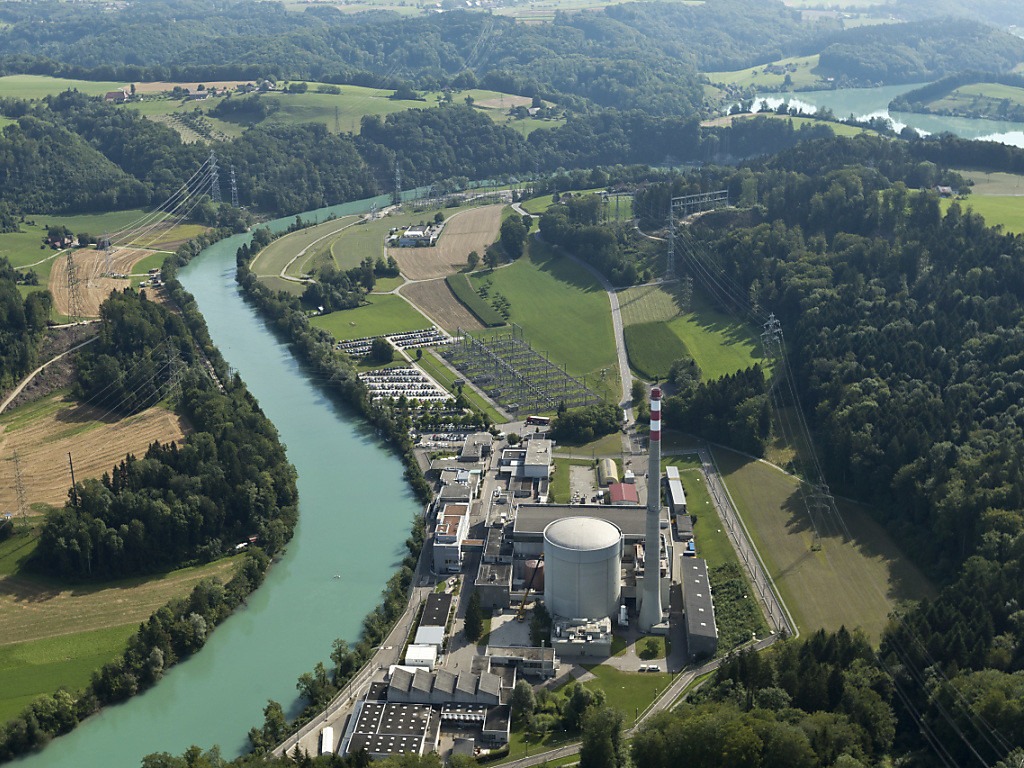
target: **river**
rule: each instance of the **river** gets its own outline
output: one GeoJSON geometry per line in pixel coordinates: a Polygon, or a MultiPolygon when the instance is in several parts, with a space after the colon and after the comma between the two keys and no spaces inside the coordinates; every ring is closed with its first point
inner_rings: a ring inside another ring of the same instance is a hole
{"type": "MultiPolygon", "coordinates": [[[[290,460],[298,468],[299,521],[284,557],[269,570],[265,583],[251,595],[247,605],[218,626],[201,652],[171,669],[155,687],[121,705],[107,708],[38,753],[16,762],[19,768],[137,768],[147,753],[164,751],[179,754],[194,743],[206,749],[218,743],[225,757],[233,758],[248,749],[248,728],[261,724],[267,698],[281,701],[290,717],[296,713],[296,678],[320,660],[327,662],[334,638],[357,639],[363,616],[377,604],[383,586],[404,554],[404,543],[419,506],[403,479],[403,465],[355,413],[335,403],[307,374],[284,345],[243,300],[234,281],[235,251],[249,235],[239,235],[210,246],[179,274],[182,284],[195,296],[214,340],[229,364],[238,371],[280,433],[290,460]]],[[[386,203],[385,197],[326,209],[339,215],[368,210],[371,202],[386,203]]],[[[283,229],[295,219],[290,217],[271,223],[275,229],[283,229]]]]}
{"type": "Polygon", "coordinates": [[[783,101],[793,106],[798,106],[808,113],[827,106],[837,118],[846,118],[852,115],[858,118],[883,117],[890,119],[898,132],[908,125],[925,133],[949,132],[964,138],[995,141],[1018,147],[1024,147],[1024,125],[1015,122],[942,116],[900,112],[889,112],[888,104],[896,96],[921,86],[920,84],[854,89],[843,89],[789,93],[762,94],[754,102],[767,101],[769,109],[775,109],[783,101]]]}

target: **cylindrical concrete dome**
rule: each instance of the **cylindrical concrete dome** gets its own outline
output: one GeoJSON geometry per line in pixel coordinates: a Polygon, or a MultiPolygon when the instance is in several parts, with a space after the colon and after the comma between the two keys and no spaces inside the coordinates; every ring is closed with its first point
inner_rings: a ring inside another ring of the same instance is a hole
{"type": "Polygon", "coordinates": [[[544,529],[545,581],[544,597],[547,609],[553,615],[571,619],[603,619],[616,613],[620,595],[620,579],[622,552],[622,537],[620,529],[610,522],[597,518],[581,516],[562,518],[551,523],[544,529]]]}

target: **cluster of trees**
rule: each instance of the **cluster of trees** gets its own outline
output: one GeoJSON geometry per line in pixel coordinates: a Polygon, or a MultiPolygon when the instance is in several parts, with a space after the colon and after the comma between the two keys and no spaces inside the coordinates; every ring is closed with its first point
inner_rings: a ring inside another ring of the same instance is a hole
{"type": "Polygon", "coordinates": [[[600,224],[602,201],[598,195],[570,196],[562,198],[562,204],[550,207],[540,218],[540,233],[546,241],[561,247],[599,270],[616,286],[627,286],[649,280],[662,253],[660,245],[641,236],[632,225],[600,224]]]}
{"type": "Polygon", "coordinates": [[[280,104],[274,100],[262,98],[257,94],[246,97],[231,98],[230,93],[228,98],[223,99],[210,110],[209,114],[224,120],[237,123],[256,122],[263,120],[280,109],[280,104]]]}
{"type": "Polygon", "coordinates": [[[22,273],[13,269],[6,257],[0,256],[0,392],[7,391],[34,367],[37,361],[37,349],[47,325],[52,305],[52,295],[47,291],[36,291],[23,298],[17,288],[17,283],[23,281],[22,273]]]}
{"type": "Polygon", "coordinates": [[[267,555],[274,555],[290,538],[297,517],[295,475],[273,426],[243,387],[229,384],[222,392],[193,359],[192,335],[178,315],[129,291],[114,295],[102,306],[99,340],[79,355],[79,388],[86,402],[101,402],[106,409],[131,413],[153,404],[166,393],[162,387],[172,376],[182,391],[175,405],[194,430],[180,444],[152,444],[142,459],[129,455],[100,480],[87,480],[75,486],[65,507],[46,514],[34,559],[38,568],[70,580],[117,577],[158,571],[216,558],[256,535],[267,555]],[[168,349],[178,349],[183,372],[174,372],[174,360],[166,360],[168,349]]]}
{"type": "MultiPolygon", "coordinates": [[[[759,364],[742,371],[709,381],[691,384],[677,395],[666,398],[663,407],[666,426],[699,435],[705,438],[723,442],[755,455],[763,455],[771,430],[771,413],[764,374],[759,364]]],[[[685,364],[680,368],[686,372],[685,364]]]]}
{"type": "Polygon", "coordinates": [[[896,720],[892,706],[893,690],[889,681],[876,665],[868,639],[842,628],[833,635],[820,631],[801,642],[783,642],[766,652],[746,651],[726,659],[713,678],[682,706],[655,716],[632,741],[631,752],[633,764],[659,768],[687,763],[704,768],[721,768],[729,766],[788,768],[855,768],[884,761],[894,741],[896,720]]]}
{"type": "Polygon", "coordinates": [[[589,442],[604,435],[611,434],[619,429],[621,414],[616,406],[606,403],[566,410],[561,408],[556,418],[551,421],[550,436],[558,442],[580,444],[589,442]]]}

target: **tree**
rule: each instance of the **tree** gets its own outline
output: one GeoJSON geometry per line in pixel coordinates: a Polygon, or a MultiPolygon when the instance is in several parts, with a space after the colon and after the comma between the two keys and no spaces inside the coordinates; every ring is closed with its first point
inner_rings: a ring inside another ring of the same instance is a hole
{"type": "Polygon", "coordinates": [[[444,215],[442,211],[436,211],[434,218],[434,224],[438,224],[442,223],[445,219],[444,215]]]}
{"type": "Polygon", "coordinates": [[[371,343],[370,358],[374,361],[381,364],[386,364],[392,362],[394,358],[394,349],[385,337],[375,337],[371,343]]]}
{"type": "Polygon", "coordinates": [[[644,401],[646,393],[646,388],[644,382],[638,379],[634,379],[631,386],[631,399],[634,404],[638,404],[644,401]]]}
{"type": "Polygon", "coordinates": [[[510,259],[514,260],[522,256],[527,232],[521,217],[511,216],[503,221],[500,228],[499,239],[503,249],[510,259]]]}
{"type": "Polygon", "coordinates": [[[526,680],[520,679],[515,686],[510,700],[510,704],[513,717],[520,719],[528,718],[532,715],[536,708],[536,700],[532,686],[526,680]]]}
{"type": "Polygon", "coordinates": [[[485,262],[490,269],[496,269],[500,263],[501,259],[500,253],[498,249],[492,245],[487,248],[485,252],[485,262]]]}
{"type": "Polygon", "coordinates": [[[468,254],[467,260],[467,264],[469,271],[475,270],[479,263],[480,259],[478,252],[475,249],[468,254]]]}
{"type": "Polygon", "coordinates": [[[585,712],[583,724],[583,736],[580,755],[580,768],[616,768],[624,762],[621,734],[624,717],[622,712],[609,706],[592,705],[585,712]]]}
{"type": "Polygon", "coordinates": [[[483,612],[480,597],[478,592],[475,589],[471,594],[469,600],[466,613],[464,627],[467,640],[474,642],[480,639],[483,633],[483,612]]]}

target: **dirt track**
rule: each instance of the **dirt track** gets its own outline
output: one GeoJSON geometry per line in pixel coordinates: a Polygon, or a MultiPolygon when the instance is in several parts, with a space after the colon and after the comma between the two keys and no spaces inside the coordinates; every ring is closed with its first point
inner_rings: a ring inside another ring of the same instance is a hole
{"type": "Polygon", "coordinates": [[[497,204],[471,209],[453,216],[448,222],[436,246],[427,248],[387,248],[386,252],[397,260],[402,272],[411,280],[423,280],[447,276],[465,267],[468,254],[475,249],[482,258],[486,247],[496,240],[501,222],[501,212],[505,205],[497,204]]]}
{"type": "Polygon", "coordinates": [[[443,277],[425,282],[407,284],[400,289],[399,293],[421,309],[448,332],[453,333],[460,327],[465,330],[478,330],[486,327],[454,296],[443,277]]]}
{"type": "MultiPolygon", "coordinates": [[[[98,317],[99,306],[113,290],[122,290],[131,284],[131,280],[102,277],[107,269],[107,252],[90,249],[78,249],[71,254],[74,263],[77,267],[82,317],[98,317]]],[[[54,297],[54,306],[57,312],[70,317],[68,285],[66,273],[67,255],[60,255],[51,269],[48,287],[54,297]]],[[[110,272],[114,274],[130,274],[134,265],[143,258],[153,253],[150,249],[118,248],[113,253],[110,272]]]]}
{"type": "MultiPolygon", "coordinates": [[[[151,408],[136,415],[121,419],[92,407],[77,405],[69,399],[53,396],[5,414],[0,424],[0,512],[18,510],[13,453],[17,449],[27,505],[39,502],[62,506],[71,487],[67,452],[73,455],[77,480],[100,477],[130,452],[140,456],[155,439],[164,442],[181,439],[188,431],[186,423],[173,413],[162,408],[151,408]]],[[[27,514],[36,514],[29,508],[27,514]]]]}

